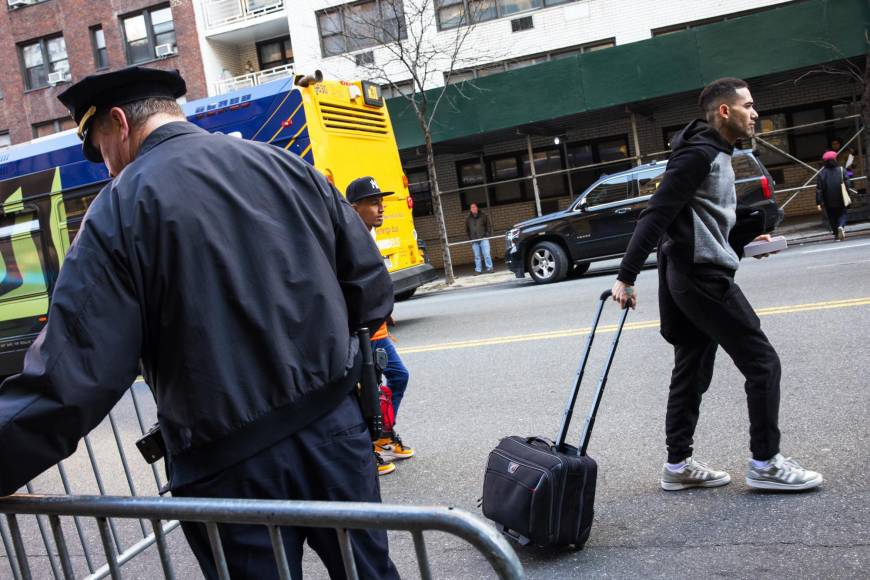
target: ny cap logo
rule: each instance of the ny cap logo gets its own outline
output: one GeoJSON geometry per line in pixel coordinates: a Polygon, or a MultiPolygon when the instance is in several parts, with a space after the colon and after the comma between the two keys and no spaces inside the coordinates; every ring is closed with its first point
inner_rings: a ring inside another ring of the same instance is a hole
{"type": "Polygon", "coordinates": [[[370,186],[371,186],[373,190],[378,190],[380,189],[378,185],[374,179],[370,179],[370,186]]]}

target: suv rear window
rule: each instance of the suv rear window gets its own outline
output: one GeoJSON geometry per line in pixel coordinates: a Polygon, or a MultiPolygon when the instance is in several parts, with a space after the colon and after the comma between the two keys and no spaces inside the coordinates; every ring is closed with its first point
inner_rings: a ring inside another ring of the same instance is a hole
{"type": "Polygon", "coordinates": [[[735,175],[735,179],[738,180],[756,177],[761,177],[763,174],[759,164],[752,154],[736,154],[732,156],[732,165],[735,175]]]}

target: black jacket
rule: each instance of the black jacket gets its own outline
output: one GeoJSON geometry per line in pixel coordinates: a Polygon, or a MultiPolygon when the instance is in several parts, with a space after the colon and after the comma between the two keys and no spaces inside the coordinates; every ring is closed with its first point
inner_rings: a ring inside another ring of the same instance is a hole
{"type": "Polygon", "coordinates": [[[841,208],[846,207],[842,195],[841,184],[845,182],[847,188],[851,187],[851,183],[843,168],[839,166],[824,166],[817,177],[816,194],[816,204],[831,208],[841,208]]]}
{"type": "Polygon", "coordinates": [[[469,214],[466,219],[466,229],[468,237],[471,240],[483,239],[492,235],[492,226],[489,216],[481,210],[478,210],[478,213],[476,217],[470,213],[469,214]]]}
{"type": "Polygon", "coordinates": [[[79,440],[100,422],[137,377],[140,357],[144,374],[156,397],[158,416],[169,457],[171,486],[176,487],[223,469],[288,436],[333,407],[351,390],[358,345],[350,330],[364,324],[375,329],[392,311],[392,284],[374,242],[354,210],[320,173],[297,157],[272,146],[205,132],[184,121],[158,127],[142,144],[137,159],[100,192],[90,208],[62,268],[52,299],[47,325],[26,355],[23,371],[0,386],[0,494],[9,494],[39,473],[74,452],[79,440]]]}
{"type": "Polygon", "coordinates": [[[736,205],[733,170],[729,162],[733,147],[723,139],[718,131],[700,119],[691,123],[673,139],[673,149],[662,182],[639,217],[635,230],[619,270],[618,279],[627,284],[633,284],[645,261],[661,239],[661,248],[673,261],[685,265],[701,263],[714,265],[733,264],[732,269],[736,269],[737,252],[730,247],[728,238],[735,221],[736,205]]]}

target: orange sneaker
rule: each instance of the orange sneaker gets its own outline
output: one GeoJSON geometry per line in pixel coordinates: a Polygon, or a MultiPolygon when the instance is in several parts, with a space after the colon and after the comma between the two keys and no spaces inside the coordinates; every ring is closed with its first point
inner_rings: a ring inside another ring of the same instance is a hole
{"type": "Polygon", "coordinates": [[[390,436],[381,438],[375,441],[375,452],[385,460],[401,460],[409,458],[415,455],[414,449],[404,445],[398,435],[394,433],[390,436]]]}
{"type": "Polygon", "coordinates": [[[385,461],[376,451],[376,457],[378,476],[382,476],[391,473],[397,469],[394,463],[385,461]]]}

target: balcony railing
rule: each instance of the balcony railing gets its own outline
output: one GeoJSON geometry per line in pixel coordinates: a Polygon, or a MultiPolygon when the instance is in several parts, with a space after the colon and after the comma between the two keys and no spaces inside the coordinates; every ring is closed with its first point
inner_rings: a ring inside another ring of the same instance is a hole
{"type": "Polygon", "coordinates": [[[215,90],[215,94],[222,94],[243,88],[256,86],[279,78],[293,76],[295,71],[293,63],[234,77],[220,80],[214,83],[215,90]]]}
{"type": "Polygon", "coordinates": [[[206,26],[211,29],[242,22],[284,10],[284,0],[203,0],[203,6],[206,19],[206,26]]]}

